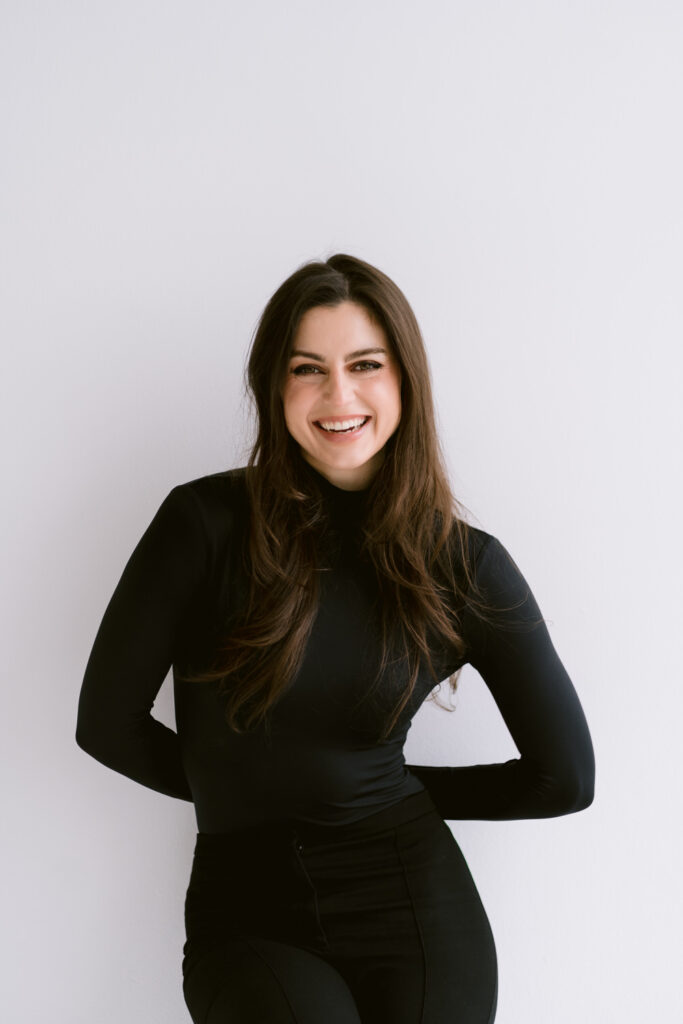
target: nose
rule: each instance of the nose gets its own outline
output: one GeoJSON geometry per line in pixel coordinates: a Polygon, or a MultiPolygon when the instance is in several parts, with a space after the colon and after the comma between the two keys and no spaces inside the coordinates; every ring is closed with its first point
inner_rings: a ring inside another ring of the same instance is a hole
{"type": "Polygon", "coordinates": [[[324,393],[327,400],[333,405],[343,407],[353,396],[354,392],[353,383],[344,369],[339,369],[331,368],[327,377],[325,384],[324,393]]]}

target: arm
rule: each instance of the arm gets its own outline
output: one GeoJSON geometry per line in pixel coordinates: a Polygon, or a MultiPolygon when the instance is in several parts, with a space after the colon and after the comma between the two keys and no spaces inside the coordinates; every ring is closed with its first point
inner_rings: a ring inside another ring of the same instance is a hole
{"type": "Polygon", "coordinates": [[[150,713],[159,690],[173,662],[177,642],[184,615],[204,575],[206,548],[194,496],[182,487],[176,487],[168,494],[133,552],[106,609],[86,667],[79,700],[76,739],[79,746],[107,766],[144,785],[168,795],[187,800],[193,799],[182,768],[178,735],[152,717],[150,713]]]}
{"type": "Polygon", "coordinates": [[[476,668],[492,694],[521,756],[500,764],[453,767],[408,766],[428,790],[444,819],[485,819],[494,820],[550,817],[572,813],[588,807],[593,800],[595,767],[593,747],[586,719],[573,685],[553,645],[537,603],[522,574],[501,543],[491,536],[479,554],[475,572],[484,600],[496,608],[494,625],[480,622],[469,609],[463,618],[463,628],[470,652],[468,660],[476,668]]]}

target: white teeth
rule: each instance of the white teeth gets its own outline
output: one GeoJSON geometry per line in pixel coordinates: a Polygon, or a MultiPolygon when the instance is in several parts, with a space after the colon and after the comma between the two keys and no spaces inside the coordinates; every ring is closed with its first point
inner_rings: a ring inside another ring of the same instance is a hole
{"type": "Polygon", "coordinates": [[[317,421],[321,428],[330,431],[341,431],[358,428],[369,418],[367,417],[356,417],[358,418],[340,421],[317,421]]]}

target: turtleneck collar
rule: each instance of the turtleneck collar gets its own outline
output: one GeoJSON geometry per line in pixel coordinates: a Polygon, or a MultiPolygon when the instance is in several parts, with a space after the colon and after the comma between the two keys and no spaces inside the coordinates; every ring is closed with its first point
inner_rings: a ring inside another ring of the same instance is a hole
{"type": "Polygon", "coordinates": [[[335,519],[338,512],[345,518],[361,516],[365,508],[369,492],[369,487],[358,490],[347,490],[336,486],[304,459],[302,461],[305,471],[318,485],[329,508],[335,519]]]}

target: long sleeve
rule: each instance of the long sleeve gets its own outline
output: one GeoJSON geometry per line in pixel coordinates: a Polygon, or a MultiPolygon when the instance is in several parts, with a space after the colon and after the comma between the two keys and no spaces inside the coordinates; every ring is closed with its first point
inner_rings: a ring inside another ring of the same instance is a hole
{"type": "Polygon", "coordinates": [[[424,783],[444,819],[486,819],[493,820],[552,817],[579,811],[589,806],[593,800],[595,767],[594,753],[588,726],[578,695],[554,647],[536,601],[524,577],[501,542],[491,535],[478,556],[475,573],[484,601],[495,606],[494,623],[483,623],[468,609],[462,622],[469,650],[468,660],[477,670],[493,696],[521,756],[503,763],[456,767],[406,766],[424,783]]]}
{"type": "Polygon", "coordinates": [[[155,698],[173,662],[184,618],[205,572],[208,551],[198,508],[190,490],[181,485],[170,491],[132,553],[106,609],[88,661],[80,693],[76,734],[77,744],[103,764],[144,785],[165,794],[187,800],[193,799],[182,766],[178,735],[150,715],[155,698]]]}

